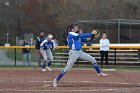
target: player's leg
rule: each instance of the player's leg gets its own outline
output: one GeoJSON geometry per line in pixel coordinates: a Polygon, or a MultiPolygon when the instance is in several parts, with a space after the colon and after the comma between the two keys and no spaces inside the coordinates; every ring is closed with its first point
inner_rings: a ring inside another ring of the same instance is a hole
{"type": "Polygon", "coordinates": [[[23,53],[23,66],[27,65],[26,64],[26,60],[27,56],[26,53],[23,53]]]}
{"type": "Polygon", "coordinates": [[[31,66],[31,53],[28,53],[28,66],[31,66]]]}
{"type": "Polygon", "coordinates": [[[52,63],[53,59],[53,56],[51,50],[50,49],[46,51],[48,59],[48,63],[46,68],[50,71],[52,71],[52,69],[50,67],[52,63]]]}
{"type": "Polygon", "coordinates": [[[79,57],[80,56],[80,52],[75,51],[71,50],[70,49],[69,55],[69,59],[68,59],[66,67],[61,71],[60,76],[59,76],[55,79],[58,81],[60,80],[62,76],[61,75],[65,74],[66,72],[70,70],[76,61],[79,57]]]}
{"type": "Polygon", "coordinates": [[[82,55],[78,58],[80,59],[88,61],[90,61],[93,65],[99,76],[107,76],[107,74],[102,73],[100,68],[96,62],[95,58],[88,54],[84,52],[82,52],[82,55]]]}
{"type": "Polygon", "coordinates": [[[41,48],[40,52],[44,60],[42,67],[42,71],[47,71],[45,70],[47,63],[47,57],[46,50],[42,50],[41,48]]]}
{"type": "Polygon", "coordinates": [[[74,64],[81,54],[81,52],[77,51],[70,50],[69,55],[69,59],[68,59],[66,67],[60,72],[56,79],[54,79],[53,86],[56,87],[57,87],[57,82],[63,77],[65,73],[71,69],[74,64]]]}
{"type": "Polygon", "coordinates": [[[54,59],[53,60],[53,55],[50,49],[48,50],[47,51],[47,55],[50,61],[48,63],[48,67],[51,65],[54,59]]]}
{"type": "Polygon", "coordinates": [[[40,49],[37,49],[36,51],[37,57],[38,65],[41,69],[42,66],[41,65],[41,60],[42,56],[40,52],[40,49]]]}
{"type": "Polygon", "coordinates": [[[105,51],[105,54],[106,66],[108,69],[108,51],[105,51]]]}
{"type": "Polygon", "coordinates": [[[100,51],[101,59],[101,69],[103,65],[104,55],[104,51],[100,51]]]}

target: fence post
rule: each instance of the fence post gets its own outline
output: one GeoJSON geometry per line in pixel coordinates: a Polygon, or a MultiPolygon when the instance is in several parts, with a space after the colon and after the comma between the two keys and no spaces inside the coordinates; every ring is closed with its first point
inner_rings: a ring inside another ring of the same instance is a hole
{"type": "Polygon", "coordinates": [[[115,56],[114,54],[115,60],[114,59],[115,62],[115,67],[116,65],[116,48],[115,48],[114,52],[115,56]]]}
{"type": "Polygon", "coordinates": [[[15,50],[15,66],[17,66],[16,59],[16,47],[15,50]]]}
{"type": "Polygon", "coordinates": [[[77,68],[79,66],[79,62],[77,58],[77,68]]]}

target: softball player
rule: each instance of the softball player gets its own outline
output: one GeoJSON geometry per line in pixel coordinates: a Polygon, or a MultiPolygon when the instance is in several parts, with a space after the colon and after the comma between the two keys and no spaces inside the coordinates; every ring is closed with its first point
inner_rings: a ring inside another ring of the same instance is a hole
{"type": "Polygon", "coordinates": [[[71,24],[73,25],[69,25],[68,30],[69,30],[68,35],[68,39],[67,37],[68,43],[68,45],[70,49],[69,54],[69,58],[66,66],[60,73],[57,77],[57,78],[54,79],[53,83],[53,87],[57,87],[57,85],[58,81],[62,78],[65,73],[70,70],[78,58],[79,59],[86,60],[91,62],[96,70],[98,74],[98,76],[102,76],[104,77],[108,75],[103,73],[102,73],[97,63],[96,62],[95,58],[86,53],[82,51],[81,43],[84,42],[86,42],[88,37],[92,37],[92,36],[97,34],[97,31],[95,30],[94,29],[91,33],[79,34],[78,31],[79,30],[77,25],[75,24],[71,24]]]}
{"type": "Polygon", "coordinates": [[[53,60],[53,56],[51,50],[52,49],[54,49],[54,43],[52,39],[53,37],[50,33],[47,37],[47,39],[43,41],[40,45],[40,50],[42,57],[43,55],[44,62],[42,66],[42,70],[40,71],[46,71],[46,69],[45,69],[46,67],[49,71],[53,71],[52,70],[50,67],[50,66],[53,60]],[[51,48],[51,49],[50,50],[50,48],[51,48]]]}

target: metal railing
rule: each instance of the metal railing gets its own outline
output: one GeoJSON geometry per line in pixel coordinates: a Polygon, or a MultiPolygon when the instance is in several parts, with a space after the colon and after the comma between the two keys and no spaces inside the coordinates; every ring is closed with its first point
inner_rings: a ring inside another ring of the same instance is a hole
{"type": "MultiPolygon", "coordinates": [[[[114,51],[114,63],[116,66],[116,56],[117,58],[116,52],[117,54],[116,50],[119,49],[130,49],[139,50],[140,48],[140,44],[110,44],[110,49],[113,49],[114,51]]],[[[17,56],[16,54],[17,50],[16,52],[17,49],[28,48],[34,49],[36,47],[34,46],[27,46],[29,47],[25,46],[0,46],[0,48],[10,49],[14,49],[15,58],[14,62],[15,60],[15,67],[17,64],[16,58],[17,56]]],[[[100,47],[100,45],[99,44],[95,44],[92,46],[81,46],[85,49],[90,49],[88,48],[99,49],[100,47]]],[[[58,46],[58,49],[66,49],[70,47],[67,46],[58,46]]]]}

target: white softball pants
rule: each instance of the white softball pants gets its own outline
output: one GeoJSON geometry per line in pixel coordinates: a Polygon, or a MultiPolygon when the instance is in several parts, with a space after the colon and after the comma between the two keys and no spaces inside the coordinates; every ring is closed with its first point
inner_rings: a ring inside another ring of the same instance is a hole
{"type": "Polygon", "coordinates": [[[70,50],[69,53],[69,59],[68,59],[66,67],[62,70],[65,72],[66,72],[70,70],[76,61],[78,59],[79,59],[91,62],[93,65],[97,65],[95,58],[90,55],[86,53],[81,50],[81,51],[74,50],[70,50]]]}

